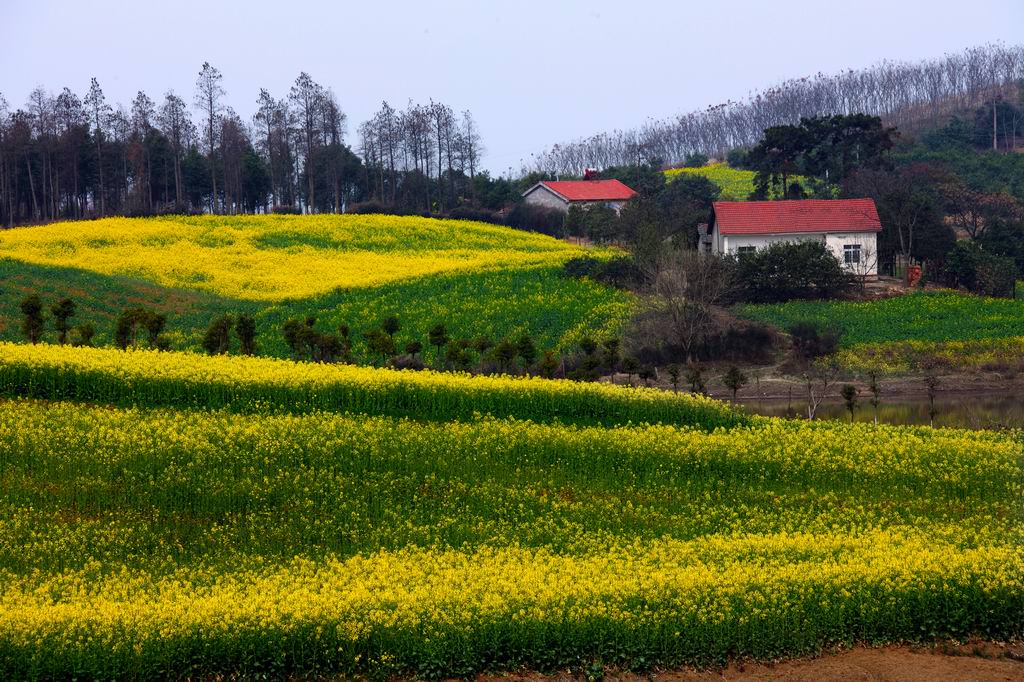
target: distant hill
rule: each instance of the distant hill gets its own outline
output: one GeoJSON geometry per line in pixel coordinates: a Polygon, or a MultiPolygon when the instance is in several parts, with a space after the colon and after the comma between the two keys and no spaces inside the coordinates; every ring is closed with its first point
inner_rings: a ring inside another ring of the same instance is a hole
{"type": "Polygon", "coordinates": [[[747,100],[726,102],[695,111],[648,122],[639,128],[602,132],[554,145],[533,157],[532,166],[522,170],[577,176],[587,167],[601,168],[636,164],[638,160],[663,167],[681,166],[692,153],[723,159],[728,150],[755,145],[767,127],[797,123],[803,117],[859,113],[879,116],[885,121],[915,135],[943,125],[959,112],[970,111],[992,100],[1018,101],[1019,83],[1024,80],[1024,45],[989,44],[938,58],[911,62],[883,61],[864,69],[790,79],[753,93],[747,100]]]}

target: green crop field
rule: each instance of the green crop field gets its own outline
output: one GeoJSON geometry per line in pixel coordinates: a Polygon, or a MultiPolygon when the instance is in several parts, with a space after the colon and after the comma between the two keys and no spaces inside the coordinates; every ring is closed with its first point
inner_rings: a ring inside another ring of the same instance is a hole
{"type": "Polygon", "coordinates": [[[425,343],[428,329],[443,323],[453,338],[486,335],[495,340],[530,333],[539,349],[567,349],[586,333],[598,337],[615,333],[628,313],[628,295],[595,283],[561,276],[561,265],[581,249],[545,236],[480,223],[385,216],[287,216],[112,219],[0,231],[0,340],[21,341],[19,304],[28,294],[37,293],[47,306],[68,295],[79,307],[73,323],[93,323],[98,345],[111,344],[116,318],[125,308],[143,306],[168,315],[167,339],[176,350],[198,350],[204,331],[216,315],[248,313],[256,318],[259,353],[280,357],[289,355],[280,327],[290,317],[317,316],[319,328],[330,333],[343,323],[353,328],[356,359],[367,360],[361,332],[396,314],[403,326],[395,340],[400,348],[413,339],[425,343]]]}
{"type": "Polygon", "coordinates": [[[925,363],[936,363],[949,369],[1005,364],[1024,352],[1024,300],[989,298],[950,291],[926,291],[873,301],[793,301],[781,304],[737,306],[734,310],[741,316],[770,324],[784,330],[799,322],[810,322],[839,333],[842,349],[839,357],[852,369],[874,368],[896,372],[909,371],[925,363]]]}
{"type": "MultiPolygon", "coordinates": [[[[754,190],[755,171],[730,168],[726,163],[715,163],[700,167],[686,167],[669,169],[664,171],[666,179],[670,181],[682,174],[698,175],[706,178],[718,186],[721,190],[720,199],[726,201],[746,201],[754,190]]],[[[789,180],[802,182],[803,178],[799,176],[794,176],[789,180]]]]}
{"type": "Polygon", "coordinates": [[[0,600],[0,677],[141,679],[241,677],[391,676],[448,677],[529,668],[545,671],[717,664],[737,655],[767,658],[815,652],[828,645],[976,636],[1008,639],[1024,632],[1024,458],[1018,434],[781,420],[744,416],[711,399],[610,385],[317,365],[270,359],[4,344],[0,354],[0,600]]]}

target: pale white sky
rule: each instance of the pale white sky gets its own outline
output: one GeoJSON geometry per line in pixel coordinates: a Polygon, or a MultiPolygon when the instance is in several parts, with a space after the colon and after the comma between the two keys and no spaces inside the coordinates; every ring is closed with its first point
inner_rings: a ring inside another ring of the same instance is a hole
{"type": "Polygon", "coordinates": [[[488,149],[484,165],[499,174],[551,144],[600,131],[637,126],[649,117],[659,118],[734,99],[787,78],[866,66],[883,59],[910,60],[935,56],[992,41],[1015,43],[1024,39],[1024,3],[1020,0],[860,0],[853,2],[650,1],[562,0],[501,2],[456,0],[231,2],[220,1],[0,0],[0,90],[12,106],[23,106],[31,89],[39,83],[56,92],[66,85],[82,96],[95,75],[109,98],[127,105],[140,88],[157,101],[169,87],[191,101],[196,73],[204,60],[223,71],[228,103],[248,119],[261,86],[282,97],[302,69],[335,92],[349,119],[349,139],[384,99],[401,109],[409,98],[423,102],[432,97],[475,114],[488,149]]]}

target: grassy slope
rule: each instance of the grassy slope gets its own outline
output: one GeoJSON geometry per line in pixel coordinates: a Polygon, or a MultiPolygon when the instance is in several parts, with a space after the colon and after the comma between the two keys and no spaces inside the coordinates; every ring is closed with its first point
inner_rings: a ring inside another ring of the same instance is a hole
{"type": "Polygon", "coordinates": [[[782,304],[736,306],[738,315],[787,329],[797,322],[808,321],[841,333],[839,360],[849,370],[862,372],[871,370],[895,374],[919,372],[928,367],[953,372],[982,368],[995,369],[1019,367],[1024,351],[1024,300],[987,298],[951,291],[913,292],[903,296],[867,302],[829,301],[795,301],[782,304]]]}
{"type": "MultiPolygon", "coordinates": [[[[479,224],[401,219],[398,229],[402,232],[404,258],[436,257],[446,271],[324,291],[307,296],[254,300],[234,297],[211,290],[212,282],[222,282],[225,292],[238,292],[237,275],[246,271],[225,266],[224,277],[203,282],[201,288],[188,287],[189,273],[175,270],[178,286],[160,286],[147,279],[50,264],[37,264],[11,258],[0,259],[0,340],[21,340],[18,305],[27,293],[38,293],[47,304],[68,295],[80,305],[75,322],[91,322],[97,329],[96,343],[110,344],[115,320],[122,309],[140,304],[168,314],[168,336],[176,349],[197,349],[206,326],[216,314],[246,312],[257,316],[261,352],[281,357],[288,355],[279,328],[288,316],[317,315],[322,330],[332,330],[344,322],[355,330],[357,358],[365,346],[359,333],[394,313],[404,325],[396,340],[401,344],[416,337],[425,343],[427,330],[437,323],[445,323],[453,337],[487,335],[495,339],[530,331],[541,349],[567,348],[586,332],[599,336],[613,333],[624,318],[628,304],[627,295],[596,284],[562,277],[557,263],[577,252],[575,248],[542,236],[479,224]],[[450,239],[458,239],[458,253],[443,248],[450,239]]],[[[260,259],[266,251],[280,250],[287,260],[274,265],[283,268],[310,248],[309,267],[318,267],[327,256],[342,264],[362,259],[369,250],[386,256],[397,248],[387,224],[379,225],[372,222],[346,241],[343,226],[329,221],[329,230],[313,223],[306,233],[300,218],[261,227],[250,235],[245,225],[253,219],[216,219],[231,236],[218,238],[218,227],[198,219],[201,228],[187,236],[208,251],[238,247],[246,234],[245,258],[260,259]]],[[[6,253],[17,253],[18,240],[31,243],[32,258],[82,263],[82,249],[103,249],[105,242],[74,232],[93,228],[94,223],[62,224],[68,240],[89,245],[61,251],[56,234],[37,236],[29,229],[3,235],[6,253]]],[[[144,258],[133,256],[156,267],[175,247],[172,242],[156,244],[150,234],[144,258]]],[[[363,278],[375,276],[358,269],[348,274],[363,278]]],[[[315,281],[305,285],[310,292],[323,285],[315,281]]],[[[120,244],[109,247],[121,251],[127,248],[120,244]]],[[[124,230],[120,222],[109,230],[124,230]]]]}
{"type": "Polygon", "coordinates": [[[743,316],[769,323],[784,329],[799,321],[811,321],[842,332],[841,343],[848,348],[859,344],[910,341],[965,341],[1024,336],[1024,301],[987,298],[947,291],[915,292],[904,296],[866,302],[826,301],[795,301],[782,304],[738,306],[735,310],[743,316]]]}

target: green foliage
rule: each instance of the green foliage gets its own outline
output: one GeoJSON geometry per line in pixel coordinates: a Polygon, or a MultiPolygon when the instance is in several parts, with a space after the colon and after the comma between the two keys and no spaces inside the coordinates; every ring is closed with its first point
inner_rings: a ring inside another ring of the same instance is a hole
{"type": "Polygon", "coordinates": [[[735,403],[738,391],[742,389],[749,381],[747,375],[735,366],[731,366],[724,375],[722,380],[724,385],[731,391],[733,400],[735,403]]]}
{"type": "Polygon", "coordinates": [[[844,401],[846,407],[850,414],[850,420],[852,423],[854,419],[854,415],[857,405],[858,389],[853,384],[844,384],[841,389],[840,394],[844,401]]]}
{"type": "Polygon", "coordinates": [[[736,279],[739,300],[752,303],[780,302],[794,299],[829,298],[841,295],[852,287],[852,278],[840,265],[835,257],[822,242],[805,241],[793,243],[785,242],[772,244],[753,253],[740,255],[737,259],[736,279]]]}
{"type": "Polygon", "coordinates": [[[565,233],[571,236],[588,238],[596,243],[608,243],[612,241],[619,235],[618,220],[618,215],[614,209],[603,204],[591,204],[587,205],[573,204],[569,209],[564,221],[565,233]]]}
{"type": "Polygon", "coordinates": [[[215,318],[210,324],[203,338],[202,347],[208,354],[213,355],[224,354],[228,352],[230,347],[230,332],[234,322],[233,318],[229,315],[222,315],[215,318]]]}
{"type": "Polygon", "coordinates": [[[533,364],[537,357],[537,349],[530,334],[523,334],[516,342],[516,349],[518,357],[523,361],[525,367],[529,367],[533,364]]]}
{"type": "Polygon", "coordinates": [[[63,298],[51,306],[51,312],[54,322],[54,326],[58,334],[58,343],[64,345],[67,341],[67,336],[71,326],[69,321],[75,314],[76,306],[73,300],[69,298],[63,298]]]}
{"type": "Polygon", "coordinates": [[[243,313],[237,316],[235,324],[235,331],[239,339],[241,352],[245,355],[255,355],[257,351],[256,334],[256,321],[251,315],[243,313]]]}
{"type": "Polygon", "coordinates": [[[140,332],[145,333],[148,347],[152,349],[167,350],[167,345],[162,335],[167,319],[165,315],[149,309],[140,307],[134,307],[123,310],[117,320],[114,333],[114,345],[122,350],[137,347],[140,332]]]}
{"type": "Polygon", "coordinates": [[[389,336],[393,338],[394,336],[401,328],[400,322],[398,316],[393,315],[386,318],[381,325],[381,329],[389,336]]]}
{"type": "MultiPolygon", "coordinates": [[[[77,304],[75,321],[89,321],[97,330],[94,342],[98,345],[113,344],[117,316],[127,307],[138,307],[138,301],[168,317],[163,336],[178,349],[202,350],[202,340],[211,319],[223,314],[251,316],[256,321],[258,352],[276,357],[294,357],[281,332],[287,318],[319,317],[325,328],[335,328],[343,322],[358,324],[357,329],[381,319],[382,310],[400,314],[403,328],[396,336],[396,343],[426,338],[427,330],[444,320],[456,335],[515,336],[529,331],[540,349],[569,350],[585,332],[600,335],[616,332],[627,315],[629,296],[596,281],[564,277],[561,266],[448,274],[404,280],[380,286],[341,290],[323,296],[273,303],[235,300],[195,291],[159,287],[129,277],[107,277],[69,268],[41,267],[0,258],[0,276],[8,285],[0,289],[0,340],[22,340],[18,291],[33,290],[49,301],[72,296],[77,304]]],[[[373,358],[358,335],[351,342],[352,361],[369,363],[373,358]]]]}
{"type": "Polygon", "coordinates": [[[492,354],[495,359],[503,370],[509,371],[518,355],[518,348],[515,343],[507,339],[503,339],[496,344],[492,350],[492,354]]]}
{"type": "Polygon", "coordinates": [[[707,155],[699,153],[689,153],[686,157],[683,163],[684,167],[693,168],[698,168],[707,165],[709,159],[707,155]]]}
{"type": "Polygon", "coordinates": [[[775,126],[765,130],[763,139],[749,151],[744,161],[746,166],[756,172],[754,197],[767,200],[773,191],[786,198],[801,198],[805,191],[799,182],[789,185],[794,175],[801,174],[835,185],[842,184],[847,177],[860,170],[889,168],[890,162],[888,154],[894,144],[895,128],[885,128],[879,117],[857,114],[807,118],[802,118],[798,125],[775,126]]]}
{"type": "Polygon", "coordinates": [[[996,256],[986,252],[975,242],[960,241],[946,257],[944,272],[948,284],[955,287],[963,287],[975,293],[987,296],[1010,298],[1014,298],[1018,272],[1016,262],[1012,258],[996,256]]]}
{"type": "Polygon", "coordinates": [[[38,295],[32,294],[23,299],[19,306],[22,316],[22,332],[26,340],[33,344],[41,342],[45,326],[45,321],[43,309],[43,305],[38,295]]]}
{"type": "Polygon", "coordinates": [[[92,346],[94,335],[95,337],[95,327],[90,323],[84,323],[75,327],[76,337],[72,341],[72,345],[79,347],[87,347],[92,346]]]}
{"type": "Polygon", "coordinates": [[[798,321],[788,328],[795,352],[804,360],[810,360],[829,355],[835,352],[838,346],[840,334],[833,329],[821,329],[816,322],[808,321],[798,321]]]}
{"type": "Polygon", "coordinates": [[[396,354],[396,348],[393,336],[384,328],[372,328],[363,333],[367,343],[367,347],[371,355],[380,356],[382,362],[386,362],[390,358],[396,354]]]}
{"type": "Polygon", "coordinates": [[[639,286],[643,278],[643,274],[634,257],[627,255],[605,259],[586,256],[581,256],[568,260],[563,267],[566,275],[570,277],[581,278],[586,277],[598,282],[620,289],[631,289],[639,286]]]}
{"type": "Polygon", "coordinates": [[[690,387],[690,392],[701,396],[706,393],[707,389],[706,384],[701,367],[693,362],[687,365],[685,372],[685,378],[690,387]]]}

